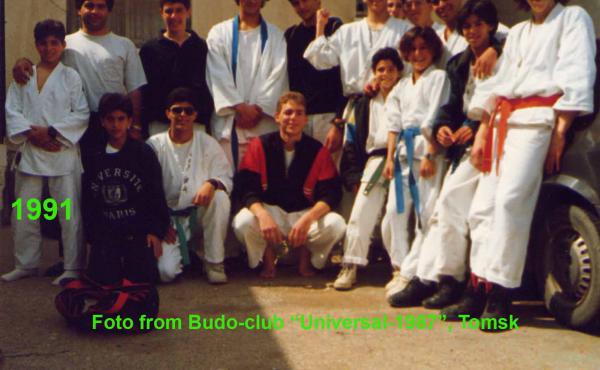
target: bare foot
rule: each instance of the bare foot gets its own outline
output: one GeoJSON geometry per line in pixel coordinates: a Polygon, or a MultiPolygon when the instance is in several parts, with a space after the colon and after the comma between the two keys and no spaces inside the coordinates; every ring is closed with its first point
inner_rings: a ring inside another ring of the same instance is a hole
{"type": "Polygon", "coordinates": [[[267,279],[271,279],[275,278],[276,274],[276,270],[274,267],[270,268],[268,268],[265,266],[259,275],[262,278],[267,279]]]}
{"type": "Polygon", "coordinates": [[[300,255],[298,272],[301,276],[305,277],[309,277],[314,276],[316,272],[312,267],[311,262],[311,256],[310,252],[307,248],[303,246],[300,250],[300,255]]]}

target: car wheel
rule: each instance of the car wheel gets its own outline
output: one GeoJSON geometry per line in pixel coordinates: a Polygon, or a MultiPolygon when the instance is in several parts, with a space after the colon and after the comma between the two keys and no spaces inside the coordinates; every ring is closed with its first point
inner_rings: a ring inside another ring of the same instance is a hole
{"type": "Polygon", "coordinates": [[[600,314],[600,219],[595,215],[575,205],[558,207],[552,210],[544,220],[544,233],[537,265],[538,282],[543,292],[544,302],[547,308],[561,324],[580,330],[591,330],[597,325],[600,314]]]}

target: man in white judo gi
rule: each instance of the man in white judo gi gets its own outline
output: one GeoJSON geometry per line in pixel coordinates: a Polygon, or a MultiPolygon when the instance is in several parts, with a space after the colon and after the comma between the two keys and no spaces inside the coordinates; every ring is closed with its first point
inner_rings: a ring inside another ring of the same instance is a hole
{"type": "Polygon", "coordinates": [[[163,242],[163,252],[157,264],[162,282],[169,282],[182,272],[182,265],[190,264],[190,256],[197,248],[191,245],[190,240],[197,235],[196,231],[201,230],[203,234],[204,258],[208,282],[216,284],[227,282],[224,266],[224,242],[227,231],[230,209],[230,200],[228,194],[232,189],[232,168],[216,140],[200,130],[194,127],[198,104],[192,90],[185,88],[178,88],[169,94],[166,104],[167,108],[166,114],[170,122],[169,130],[151,137],[147,142],[155,151],[162,168],[162,176],[165,193],[171,213],[171,225],[163,242]]]}
{"type": "Polygon", "coordinates": [[[239,10],[238,16],[215,25],[210,31],[207,40],[209,51],[207,66],[207,79],[215,104],[215,112],[211,120],[212,133],[222,146],[230,161],[236,169],[250,140],[265,133],[277,131],[277,126],[273,118],[278,98],[287,87],[286,46],[283,33],[275,26],[265,21],[260,13],[267,0],[235,0],[239,10]]]}
{"type": "MultiPolygon", "coordinates": [[[[89,112],[80,77],[75,70],[64,65],[60,62],[65,46],[65,30],[62,22],[47,20],[37,24],[34,31],[36,48],[40,56],[40,62],[32,68],[32,77],[25,85],[11,84],[7,96],[6,106],[8,139],[19,145],[20,159],[17,163],[16,184],[16,196],[24,205],[33,200],[40,201],[43,182],[47,180],[51,196],[59,206],[67,200],[68,206],[57,211],[62,229],[62,238],[64,249],[64,273],[52,283],[57,284],[64,278],[77,278],[85,262],[82,220],[80,216],[81,165],[78,143],[86,128],[89,112]]],[[[34,275],[40,264],[42,241],[38,219],[31,220],[26,211],[29,207],[23,207],[23,212],[13,211],[13,226],[16,269],[2,276],[2,280],[11,281],[34,275]],[[16,218],[22,212],[22,218],[16,218]]]]}

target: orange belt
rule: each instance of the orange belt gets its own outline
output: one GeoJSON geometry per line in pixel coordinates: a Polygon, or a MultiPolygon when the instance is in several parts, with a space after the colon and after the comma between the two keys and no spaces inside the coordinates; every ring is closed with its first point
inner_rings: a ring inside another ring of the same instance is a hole
{"type": "Polygon", "coordinates": [[[559,93],[548,97],[533,96],[525,98],[521,98],[509,99],[504,97],[500,97],[490,119],[490,128],[487,134],[486,145],[484,149],[482,168],[482,172],[490,172],[492,167],[493,149],[493,127],[498,113],[501,115],[497,126],[498,144],[496,154],[496,172],[498,172],[500,160],[502,156],[504,143],[507,134],[508,124],[508,119],[511,113],[520,109],[538,107],[552,107],[561,96],[559,93]]]}

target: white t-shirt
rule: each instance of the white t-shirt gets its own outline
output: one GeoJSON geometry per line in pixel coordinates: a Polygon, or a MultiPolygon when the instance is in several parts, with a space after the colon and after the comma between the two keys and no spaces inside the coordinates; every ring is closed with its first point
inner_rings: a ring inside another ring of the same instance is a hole
{"type": "Polygon", "coordinates": [[[369,133],[366,143],[366,152],[370,153],[378,149],[385,149],[387,146],[388,129],[385,112],[385,100],[382,94],[380,93],[370,101],[369,133]]]}
{"type": "Polygon", "coordinates": [[[66,37],[67,47],[63,55],[63,63],[75,69],[81,77],[85,93],[91,110],[97,112],[100,99],[106,92],[126,94],[139,88],[147,83],[145,74],[137,51],[132,41],[124,37],[118,36],[111,32],[102,36],[95,36],[89,35],[80,30],[66,37]]]}
{"type": "Polygon", "coordinates": [[[284,153],[285,165],[286,173],[287,175],[290,166],[293,160],[295,154],[295,150],[289,151],[285,149],[284,148],[284,153]]]}

